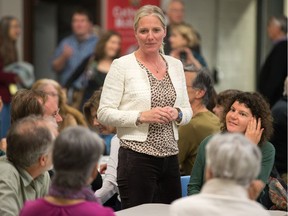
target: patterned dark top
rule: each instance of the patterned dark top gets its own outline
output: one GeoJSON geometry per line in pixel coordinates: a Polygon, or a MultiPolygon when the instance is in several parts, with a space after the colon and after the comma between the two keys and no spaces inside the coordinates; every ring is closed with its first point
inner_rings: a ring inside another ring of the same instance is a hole
{"type": "MultiPolygon", "coordinates": [[[[164,157],[178,154],[178,147],[177,142],[174,137],[173,128],[172,122],[166,124],[154,123],[149,125],[149,129],[148,133],[147,140],[143,142],[127,140],[120,139],[120,147],[128,148],[134,151],[158,157],[164,157]]],[[[168,74],[168,66],[166,61],[166,73],[162,80],[159,80],[153,76],[153,75],[141,62],[137,60],[140,67],[146,71],[148,76],[151,88],[151,108],[159,107],[174,106],[176,98],[176,92],[168,74]]]]}

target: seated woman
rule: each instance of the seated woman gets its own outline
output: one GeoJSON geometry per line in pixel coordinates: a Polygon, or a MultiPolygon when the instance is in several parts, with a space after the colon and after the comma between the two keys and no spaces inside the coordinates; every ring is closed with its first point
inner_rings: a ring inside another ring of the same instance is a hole
{"type": "Polygon", "coordinates": [[[121,206],[117,181],[118,152],[120,147],[119,139],[115,134],[115,128],[103,125],[97,120],[96,114],[99,106],[99,102],[101,94],[101,90],[97,90],[99,91],[95,91],[91,98],[84,104],[83,111],[86,119],[90,126],[90,127],[94,128],[96,127],[99,131],[101,137],[104,138],[106,150],[109,152],[109,159],[107,164],[100,165],[100,174],[105,173],[105,178],[104,178],[102,187],[98,190],[96,190],[95,195],[101,202],[105,206],[109,206],[116,210],[120,210],[121,206]]]}
{"type": "Polygon", "coordinates": [[[36,216],[40,215],[45,216],[61,215],[78,216],[78,215],[85,216],[113,216],[114,214],[112,210],[101,206],[97,201],[97,200],[89,186],[91,182],[97,176],[98,161],[103,150],[102,141],[96,134],[87,129],[80,126],[66,128],[57,138],[56,137],[52,156],[55,172],[48,195],[41,199],[26,202],[19,216],[36,216]]]}
{"type": "MultiPolygon", "coordinates": [[[[222,120],[222,132],[237,133],[242,133],[261,149],[262,155],[261,170],[257,180],[254,181],[249,191],[250,199],[257,199],[257,198],[266,184],[274,163],[275,150],[272,144],[268,141],[273,132],[271,112],[268,104],[265,100],[259,93],[241,92],[233,97],[229,105],[224,111],[222,120]]],[[[209,136],[203,140],[199,147],[197,156],[191,173],[191,177],[188,186],[188,195],[196,194],[199,193],[204,182],[205,156],[205,148],[208,142],[212,138],[209,136]]]]}
{"type": "Polygon", "coordinates": [[[171,34],[169,40],[171,45],[172,51],[168,54],[176,58],[181,60],[184,65],[192,64],[196,64],[195,65],[198,69],[202,67],[207,67],[207,63],[203,57],[198,51],[197,47],[199,47],[200,43],[199,39],[196,34],[194,28],[188,24],[182,23],[181,24],[173,25],[171,29],[171,34]]]}
{"type": "Polygon", "coordinates": [[[67,104],[67,99],[66,94],[59,83],[51,79],[40,79],[33,84],[32,89],[35,90],[42,91],[49,95],[58,99],[59,114],[60,114],[63,119],[63,121],[59,123],[59,131],[61,131],[67,127],[71,126],[75,126],[77,125],[87,127],[87,124],[84,117],[82,113],[76,109],[72,107],[67,104]]]}
{"type": "Polygon", "coordinates": [[[83,112],[86,119],[89,125],[92,129],[96,129],[96,130],[105,143],[105,155],[110,155],[111,141],[112,137],[114,136],[116,132],[116,128],[112,126],[107,126],[100,123],[97,119],[97,111],[99,106],[101,94],[102,90],[98,90],[93,93],[93,94],[89,100],[84,104],[83,108],[83,112]]]}

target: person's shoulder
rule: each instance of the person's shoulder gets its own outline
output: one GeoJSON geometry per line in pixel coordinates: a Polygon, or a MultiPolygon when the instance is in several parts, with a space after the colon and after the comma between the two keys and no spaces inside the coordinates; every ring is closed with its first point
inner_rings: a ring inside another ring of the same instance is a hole
{"type": "Polygon", "coordinates": [[[13,188],[16,190],[17,190],[21,177],[20,173],[19,172],[13,164],[9,162],[6,158],[6,156],[2,156],[1,158],[0,156],[0,174],[1,172],[0,179],[0,191],[2,187],[6,187],[13,188]]]}
{"type": "Polygon", "coordinates": [[[118,58],[119,59],[114,59],[120,61],[125,61],[135,59],[135,57],[134,53],[129,53],[131,54],[124,55],[118,58]]]}
{"type": "Polygon", "coordinates": [[[33,200],[29,200],[25,201],[25,203],[21,211],[20,215],[22,216],[39,215],[47,215],[44,213],[48,210],[52,211],[51,210],[51,207],[49,203],[48,202],[43,199],[45,198],[41,198],[39,199],[33,200]]]}
{"type": "Polygon", "coordinates": [[[65,37],[61,40],[60,39],[60,44],[66,43],[69,42],[76,40],[76,37],[72,34],[70,35],[69,35],[65,37]]]}
{"type": "Polygon", "coordinates": [[[270,215],[268,211],[265,209],[264,209],[262,205],[256,201],[252,200],[248,200],[247,204],[246,205],[247,214],[249,212],[252,214],[250,215],[254,215],[269,216],[270,215]]]}
{"type": "Polygon", "coordinates": [[[210,135],[208,136],[204,139],[203,140],[200,145],[201,146],[205,147],[213,136],[214,135],[210,135]]]}
{"type": "Polygon", "coordinates": [[[266,152],[268,153],[268,152],[270,153],[275,152],[275,148],[274,146],[271,142],[267,141],[263,142],[263,143],[260,147],[260,148],[262,152],[262,154],[266,152]]]}
{"type": "Polygon", "coordinates": [[[278,52],[282,53],[287,51],[287,40],[283,40],[281,41],[280,41],[274,45],[273,50],[272,48],[272,53],[278,53],[278,52]]]}
{"type": "Polygon", "coordinates": [[[271,109],[273,115],[274,114],[278,114],[278,112],[283,113],[287,113],[287,97],[283,97],[277,101],[273,106],[271,109]]]}
{"type": "Polygon", "coordinates": [[[204,204],[201,198],[201,194],[197,194],[195,195],[182,198],[181,198],[173,202],[172,203],[170,207],[171,212],[176,213],[178,213],[175,215],[189,215],[186,213],[190,213],[194,212],[195,213],[196,208],[197,210],[197,206],[200,208],[205,208],[203,204],[204,204]]]}
{"type": "Polygon", "coordinates": [[[8,160],[6,156],[1,156],[0,159],[0,174],[1,172],[0,178],[9,177],[17,175],[19,175],[19,173],[14,165],[10,162],[8,160]]]}
{"type": "Polygon", "coordinates": [[[132,64],[134,65],[135,61],[136,63],[135,58],[136,60],[134,53],[130,53],[132,54],[128,54],[120,57],[113,60],[113,64],[116,65],[114,64],[118,65],[122,65],[126,67],[132,64]]]}

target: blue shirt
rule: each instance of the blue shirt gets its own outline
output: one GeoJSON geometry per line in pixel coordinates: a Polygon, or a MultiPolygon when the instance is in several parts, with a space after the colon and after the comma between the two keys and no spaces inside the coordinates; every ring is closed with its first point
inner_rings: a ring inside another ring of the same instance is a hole
{"type": "MultiPolygon", "coordinates": [[[[64,45],[68,45],[73,49],[73,53],[72,55],[67,61],[61,72],[60,70],[59,77],[59,81],[62,86],[64,86],[67,81],[74,71],[86,57],[92,54],[95,48],[96,42],[97,44],[98,38],[94,35],[92,35],[87,39],[83,41],[79,42],[75,36],[74,34],[63,39],[57,47],[53,56],[53,60],[54,60],[60,56],[63,52],[64,45]]],[[[73,83],[73,87],[78,89],[82,89],[84,86],[84,75],[82,75],[73,83]]]]}
{"type": "Polygon", "coordinates": [[[99,134],[99,136],[103,139],[105,143],[105,149],[106,147],[105,152],[106,155],[110,155],[111,143],[111,141],[115,134],[109,134],[105,135],[103,134],[99,134]]]}

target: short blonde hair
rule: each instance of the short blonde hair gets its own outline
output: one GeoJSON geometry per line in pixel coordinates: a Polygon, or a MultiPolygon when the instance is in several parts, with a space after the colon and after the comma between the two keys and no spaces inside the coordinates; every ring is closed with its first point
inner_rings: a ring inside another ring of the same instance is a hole
{"type": "Polygon", "coordinates": [[[178,24],[172,25],[172,31],[177,31],[187,42],[187,46],[189,47],[193,47],[198,46],[200,42],[199,41],[198,37],[195,30],[194,29],[191,25],[184,23],[180,23],[182,24],[178,24]]]}

